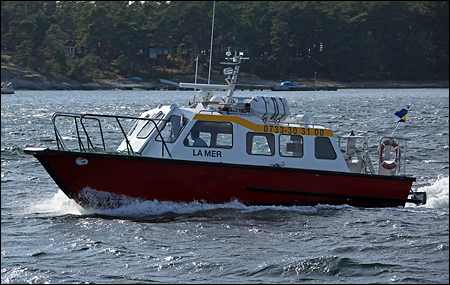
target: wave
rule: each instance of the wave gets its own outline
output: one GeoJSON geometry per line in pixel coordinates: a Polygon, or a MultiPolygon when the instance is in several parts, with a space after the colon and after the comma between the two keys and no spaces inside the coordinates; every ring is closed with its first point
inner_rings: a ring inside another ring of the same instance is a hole
{"type": "Polygon", "coordinates": [[[74,201],[70,199],[60,190],[51,198],[40,202],[32,207],[34,211],[64,215],[68,214],[77,215],[91,215],[96,214],[129,218],[136,218],[161,215],[173,213],[176,214],[192,214],[198,212],[224,209],[237,210],[243,213],[249,213],[267,210],[282,211],[293,211],[312,214],[317,213],[323,210],[337,210],[345,208],[352,208],[352,206],[346,205],[324,205],[320,204],[315,206],[248,206],[236,200],[220,204],[213,204],[196,201],[190,203],[169,201],[147,200],[109,193],[92,189],[87,187],[82,195],[95,205],[95,208],[85,209],[74,201]]]}
{"type": "Polygon", "coordinates": [[[84,210],[81,206],[77,204],[74,200],[70,199],[60,190],[51,198],[44,199],[33,205],[27,208],[29,212],[48,213],[64,215],[68,214],[77,215],[82,215],[84,210]]]}
{"type": "MultiPolygon", "coordinates": [[[[336,210],[353,207],[346,205],[324,205],[320,204],[315,206],[248,206],[236,200],[221,204],[212,204],[196,201],[188,203],[182,202],[147,200],[109,193],[92,189],[87,187],[81,195],[97,207],[89,209],[83,208],[73,200],[69,199],[60,189],[53,197],[43,201],[33,206],[33,210],[46,213],[82,215],[90,215],[97,214],[130,218],[136,218],[148,216],[162,215],[171,213],[178,214],[190,214],[198,212],[225,209],[237,210],[243,213],[262,211],[266,210],[281,211],[295,211],[301,213],[317,213],[325,209],[336,210]]],[[[449,209],[449,177],[440,176],[430,185],[418,189],[418,192],[427,192],[427,204],[422,206],[417,206],[407,203],[407,209],[449,209]]]]}
{"type": "Polygon", "coordinates": [[[427,208],[449,209],[449,178],[442,175],[441,174],[431,185],[422,187],[417,190],[420,192],[427,192],[427,202],[424,206],[427,208]]]}

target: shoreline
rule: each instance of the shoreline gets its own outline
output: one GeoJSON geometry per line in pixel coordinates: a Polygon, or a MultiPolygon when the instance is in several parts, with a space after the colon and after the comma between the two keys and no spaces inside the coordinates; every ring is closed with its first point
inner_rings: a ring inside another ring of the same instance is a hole
{"type": "MultiPolygon", "coordinates": [[[[1,63],[2,70],[1,75],[2,82],[12,82],[12,85],[15,90],[113,90],[117,89],[128,90],[138,89],[151,90],[183,90],[175,85],[165,85],[158,82],[132,82],[125,80],[119,81],[115,81],[108,79],[95,79],[90,83],[80,83],[64,77],[46,76],[26,68],[1,63]]],[[[343,82],[319,79],[315,81],[304,79],[288,79],[286,80],[303,86],[305,90],[317,89],[317,90],[358,89],[397,89],[402,88],[406,89],[417,88],[449,88],[449,80],[423,81],[395,81],[391,80],[383,81],[369,81],[343,82]]],[[[242,75],[238,80],[237,89],[246,89],[250,90],[267,89],[273,89],[274,86],[279,86],[280,82],[262,79],[248,78],[242,75]]],[[[195,83],[194,75],[180,75],[170,80],[176,82],[186,82],[195,83]]],[[[196,83],[207,83],[207,80],[199,76],[196,83]]],[[[211,84],[224,84],[224,81],[215,80],[211,80],[211,84]]],[[[290,88],[299,92],[302,88],[290,88]]]]}

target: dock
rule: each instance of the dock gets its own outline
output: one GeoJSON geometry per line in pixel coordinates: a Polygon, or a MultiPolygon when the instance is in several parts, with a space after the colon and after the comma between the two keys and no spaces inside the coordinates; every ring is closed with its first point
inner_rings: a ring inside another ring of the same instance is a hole
{"type": "Polygon", "coordinates": [[[236,86],[236,90],[248,90],[252,91],[254,90],[258,90],[263,91],[261,90],[282,91],[336,91],[339,89],[335,86],[292,86],[270,85],[257,85],[241,84],[237,84],[236,86]]]}
{"type": "Polygon", "coordinates": [[[278,85],[272,87],[272,91],[336,91],[339,89],[335,86],[278,86],[278,85]]]}
{"type": "MultiPolygon", "coordinates": [[[[263,91],[263,90],[280,91],[335,91],[339,88],[335,86],[291,86],[269,85],[263,85],[241,84],[236,84],[236,90],[263,91]]],[[[180,87],[177,85],[155,84],[136,83],[134,84],[119,84],[114,86],[115,89],[126,90],[180,90],[178,91],[188,90],[192,91],[192,88],[188,88],[180,87]]]]}
{"type": "Polygon", "coordinates": [[[192,90],[191,88],[187,89],[188,88],[180,88],[179,86],[171,85],[156,85],[136,84],[121,84],[123,85],[119,85],[113,86],[116,88],[114,89],[127,90],[192,90]]]}

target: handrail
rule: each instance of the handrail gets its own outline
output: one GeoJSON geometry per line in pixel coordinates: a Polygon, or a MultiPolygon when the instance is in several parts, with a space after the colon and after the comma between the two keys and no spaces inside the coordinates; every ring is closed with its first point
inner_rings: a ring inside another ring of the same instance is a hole
{"type": "Polygon", "coordinates": [[[57,128],[55,123],[56,117],[61,116],[70,117],[74,118],[76,129],[78,141],[80,149],[81,152],[83,147],[83,149],[85,149],[83,144],[82,143],[80,138],[79,133],[78,127],[76,119],[77,117],[81,117],[81,115],[76,113],[71,113],[57,112],[52,115],[52,123],[54,127],[55,134],[58,150],[63,149],[63,150],[67,150],[67,149],[61,136],[57,128]]]}
{"type": "MultiPolygon", "coordinates": [[[[91,140],[85,127],[83,123],[83,119],[85,116],[86,115],[82,115],[80,118],[80,122],[86,135],[87,142],[88,146],[88,150],[90,150],[89,144],[90,145],[92,146],[92,149],[95,153],[95,148],[91,140]]],[[[99,128],[102,140],[103,146],[104,151],[106,152],[106,148],[105,146],[103,134],[100,120],[97,118],[89,118],[97,121],[99,125],[99,128]]]]}
{"type": "Polygon", "coordinates": [[[158,126],[158,123],[168,120],[159,119],[138,117],[128,116],[108,115],[98,114],[90,114],[88,113],[84,114],[74,113],[58,112],[53,114],[52,118],[52,122],[54,127],[58,150],[62,149],[67,151],[67,147],[66,147],[58,129],[55,123],[56,118],[60,116],[65,117],[69,117],[74,118],[78,143],[80,148],[80,152],[84,152],[91,151],[96,152],[96,151],[90,136],[85,126],[85,122],[82,120],[96,120],[99,124],[99,128],[103,147],[103,151],[106,152],[106,147],[105,140],[103,134],[103,129],[100,120],[97,118],[114,118],[119,126],[123,135],[125,139],[128,154],[133,153],[131,154],[136,155],[127,136],[119,120],[120,119],[143,120],[150,121],[154,124],[154,128],[157,132],[157,136],[161,137],[162,147],[162,156],[164,156],[164,149],[166,150],[170,157],[172,157],[170,152],[158,126]],[[79,119],[86,137],[87,141],[87,151],[81,139],[77,121],[77,117],[79,119]]]}
{"type": "MultiPolygon", "coordinates": [[[[100,120],[97,118],[90,118],[87,116],[99,116],[101,117],[103,115],[91,114],[83,114],[80,118],[80,122],[86,135],[88,142],[88,151],[89,149],[89,144],[91,145],[94,152],[96,151],[92,142],[85,126],[83,122],[83,119],[88,119],[97,120],[99,124],[99,128],[102,140],[102,143],[104,152],[106,152],[106,145],[105,145],[103,133],[100,120]]],[[[131,151],[134,156],[134,152],[131,146],[128,142],[126,135],[125,134],[125,138],[127,142],[127,150],[129,154],[131,149],[131,151]]],[[[121,128],[122,129],[120,122],[118,120],[119,125],[121,128]]]]}

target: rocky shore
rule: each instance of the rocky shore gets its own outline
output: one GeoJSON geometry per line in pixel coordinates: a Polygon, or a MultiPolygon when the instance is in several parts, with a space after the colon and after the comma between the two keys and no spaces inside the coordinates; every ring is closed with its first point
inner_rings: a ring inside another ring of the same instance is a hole
{"type": "MultiPolygon", "coordinates": [[[[121,81],[115,81],[104,79],[82,84],[64,77],[46,76],[26,68],[1,63],[1,78],[2,82],[11,82],[14,90],[107,90],[122,89],[126,90],[139,89],[151,90],[160,89],[175,89],[176,85],[171,87],[157,82],[133,82],[125,80],[121,81]]],[[[317,79],[315,82],[314,80],[300,79],[289,79],[294,83],[308,87],[334,87],[338,89],[361,88],[449,88],[449,80],[437,81],[371,81],[349,82],[341,82],[317,79]]],[[[270,87],[281,84],[280,82],[244,77],[237,81],[242,88],[250,89],[255,86],[261,86],[270,87]]],[[[194,75],[190,76],[178,76],[170,80],[176,82],[194,82],[194,75]]],[[[199,77],[197,83],[208,83],[205,78],[199,77]]],[[[211,83],[216,84],[222,84],[224,81],[212,80],[211,83]]]]}
{"type": "Polygon", "coordinates": [[[96,83],[81,84],[73,80],[64,77],[46,76],[29,69],[13,65],[1,64],[1,78],[2,82],[12,82],[12,87],[16,90],[104,90],[113,89],[112,84],[96,83]]]}

